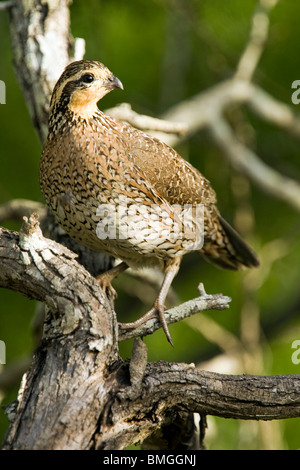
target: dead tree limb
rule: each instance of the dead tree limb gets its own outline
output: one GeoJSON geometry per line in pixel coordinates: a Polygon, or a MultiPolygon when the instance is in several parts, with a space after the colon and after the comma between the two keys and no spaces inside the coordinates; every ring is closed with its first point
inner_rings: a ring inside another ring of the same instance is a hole
{"type": "Polygon", "coordinates": [[[234,376],[198,371],[193,364],[159,362],[148,363],[145,348],[137,341],[129,364],[120,358],[118,352],[118,331],[116,317],[112,306],[92,276],[76,262],[74,254],[59,244],[43,237],[35,217],[24,223],[19,234],[2,228],[0,234],[0,286],[15,290],[29,297],[43,301],[49,307],[45,321],[43,339],[35,354],[31,368],[24,378],[15,412],[15,416],[4,443],[3,449],[122,449],[133,443],[141,442],[162,425],[172,421],[175,413],[183,409],[204,414],[243,419],[279,419],[300,416],[300,376],[234,376]]]}
{"type": "MultiPolygon", "coordinates": [[[[94,277],[88,272],[76,261],[77,255],[65,247],[52,240],[44,238],[38,224],[37,217],[33,215],[28,221],[26,216],[19,234],[0,227],[0,287],[12,289],[30,298],[44,302],[52,310],[52,314],[59,312],[65,316],[61,327],[70,329],[70,333],[77,327],[83,315],[80,296],[82,291],[79,281],[84,283],[84,288],[100,290],[98,284],[94,277]],[[76,325],[70,326],[68,314],[70,310],[78,313],[76,325]],[[75,284],[72,279],[76,279],[75,284]]],[[[200,311],[215,309],[220,310],[228,308],[228,304],[232,299],[221,294],[209,295],[202,292],[200,296],[166,312],[166,322],[171,323],[177,322],[200,311]]],[[[155,318],[136,329],[121,330],[118,340],[122,341],[132,338],[151,334],[160,327],[159,322],[155,318]]]]}

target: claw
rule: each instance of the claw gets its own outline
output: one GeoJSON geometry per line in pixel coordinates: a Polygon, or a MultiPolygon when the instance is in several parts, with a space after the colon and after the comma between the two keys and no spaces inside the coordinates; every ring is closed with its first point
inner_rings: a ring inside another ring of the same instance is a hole
{"type": "Polygon", "coordinates": [[[111,284],[110,279],[110,277],[105,274],[107,273],[104,273],[98,276],[97,275],[97,280],[100,286],[105,293],[110,297],[117,298],[117,294],[118,295],[116,291],[111,284]]]}
{"type": "Polygon", "coordinates": [[[174,347],[171,336],[169,332],[166,320],[164,314],[164,306],[156,304],[154,304],[154,306],[145,314],[137,320],[133,322],[127,323],[120,323],[119,326],[122,329],[133,329],[138,327],[145,323],[149,320],[153,318],[157,318],[160,322],[165,334],[168,341],[174,347]]]}
{"type": "Polygon", "coordinates": [[[97,280],[104,292],[105,292],[110,296],[114,298],[118,297],[117,296],[117,293],[111,284],[111,281],[121,273],[128,268],[128,266],[124,261],[116,266],[105,272],[101,274],[96,277],[97,280]]]}

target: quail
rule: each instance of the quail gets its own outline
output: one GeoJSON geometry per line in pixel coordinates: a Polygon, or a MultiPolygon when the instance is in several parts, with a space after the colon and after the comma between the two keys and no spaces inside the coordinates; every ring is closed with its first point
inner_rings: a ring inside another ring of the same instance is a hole
{"type": "Polygon", "coordinates": [[[116,121],[99,110],[97,102],[113,89],[123,89],[122,82],[100,62],[88,60],[71,62],[65,69],[54,88],[50,104],[49,129],[40,164],[40,186],[47,204],[61,226],[76,241],[96,251],[107,253],[120,260],[119,264],[97,277],[101,286],[112,290],[111,281],[128,267],[139,268],[151,266],[162,270],[164,277],[157,297],[151,309],[135,322],[121,324],[120,328],[135,328],[154,316],[159,319],[169,342],[172,343],[164,315],[164,304],[170,286],[179,269],[182,256],[189,252],[199,252],[205,259],[222,268],[236,270],[243,266],[254,267],[260,265],[257,256],[238,234],[221,216],[216,205],[216,195],[209,181],[173,149],[161,141],[129,125],[116,121]]]}

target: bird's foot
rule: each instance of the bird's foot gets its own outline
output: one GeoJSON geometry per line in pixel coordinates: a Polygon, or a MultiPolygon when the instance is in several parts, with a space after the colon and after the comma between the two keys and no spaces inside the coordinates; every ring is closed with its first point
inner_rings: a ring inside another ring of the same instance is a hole
{"type": "Polygon", "coordinates": [[[173,346],[173,344],[171,336],[169,332],[166,320],[164,314],[164,310],[165,310],[164,306],[157,303],[155,303],[153,307],[145,314],[137,320],[133,322],[125,323],[120,323],[119,326],[122,329],[132,329],[137,328],[151,319],[156,318],[159,320],[163,329],[167,339],[172,346],[173,346]]]}
{"type": "Polygon", "coordinates": [[[110,272],[108,271],[109,272],[105,272],[97,276],[97,278],[96,278],[100,286],[105,293],[110,297],[115,298],[117,297],[117,293],[116,291],[111,284],[111,277],[108,273],[110,272]]]}
{"type": "Polygon", "coordinates": [[[124,262],[120,262],[122,263],[118,264],[109,270],[97,276],[96,278],[101,287],[110,297],[115,298],[117,297],[117,293],[113,287],[112,288],[111,281],[117,276],[128,268],[128,265],[124,262]]]}

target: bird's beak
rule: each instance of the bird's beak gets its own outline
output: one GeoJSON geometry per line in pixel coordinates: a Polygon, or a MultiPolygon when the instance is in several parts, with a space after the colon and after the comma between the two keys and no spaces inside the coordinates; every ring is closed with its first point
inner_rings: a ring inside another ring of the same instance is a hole
{"type": "Polygon", "coordinates": [[[122,83],[116,76],[112,75],[111,76],[106,82],[106,87],[110,89],[114,89],[119,88],[123,90],[124,88],[122,83]]]}

